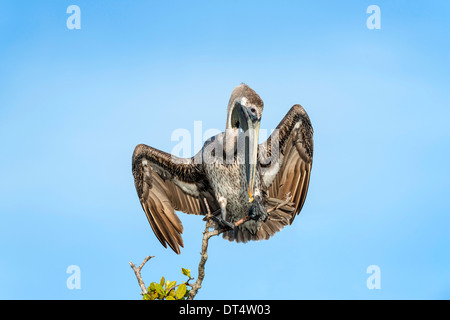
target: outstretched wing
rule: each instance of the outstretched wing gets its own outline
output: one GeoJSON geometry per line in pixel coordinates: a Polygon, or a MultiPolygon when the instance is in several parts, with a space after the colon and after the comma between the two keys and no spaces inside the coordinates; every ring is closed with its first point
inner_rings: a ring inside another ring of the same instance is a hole
{"type": "Polygon", "coordinates": [[[307,112],[299,105],[294,105],[286,115],[272,134],[265,143],[259,145],[259,151],[258,158],[260,166],[260,175],[263,189],[265,193],[265,207],[270,213],[268,218],[261,226],[256,234],[252,234],[244,228],[237,228],[223,234],[224,238],[231,241],[244,242],[251,240],[257,240],[268,239],[285,226],[291,224],[296,216],[301,210],[304,203],[308,189],[311,171],[313,154],[313,130],[307,112]],[[290,200],[286,202],[288,194],[290,200]]]}
{"type": "Polygon", "coordinates": [[[208,181],[204,175],[199,165],[195,164],[192,158],[185,159],[179,158],[154,148],[141,144],[134,149],[132,161],[132,169],[137,193],[143,209],[154,233],[163,246],[167,248],[167,243],[178,255],[180,251],[180,246],[183,247],[183,241],[181,235],[183,231],[183,226],[175,211],[180,211],[190,214],[204,215],[208,212],[203,199],[207,200],[211,212],[216,211],[219,207],[208,185],[208,181]]]}
{"type": "Polygon", "coordinates": [[[282,200],[286,200],[287,195],[290,195],[293,209],[290,214],[289,221],[290,225],[301,210],[305,201],[308,189],[312,165],[313,155],[313,129],[309,118],[305,110],[299,105],[294,105],[286,115],[266,142],[260,146],[261,177],[266,189],[267,197],[282,200]]]}

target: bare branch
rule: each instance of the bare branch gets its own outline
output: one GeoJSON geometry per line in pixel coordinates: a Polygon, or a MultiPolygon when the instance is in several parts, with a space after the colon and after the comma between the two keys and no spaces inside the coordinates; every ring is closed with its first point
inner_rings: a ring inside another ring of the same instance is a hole
{"type": "Polygon", "coordinates": [[[131,262],[129,262],[129,263],[135,274],[142,291],[141,295],[142,294],[143,295],[148,293],[144,282],[141,276],[141,270],[146,263],[152,258],[155,256],[147,256],[144,260],[139,266],[140,267],[135,267],[135,265],[131,262]]]}
{"type": "Polygon", "coordinates": [[[207,220],[204,233],[203,231],[201,258],[199,263],[198,270],[198,276],[189,293],[187,300],[193,300],[201,286],[203,280],[205,275],[204,267],[208,257],[207,253],[208,243],[209,239],[213,236],[218,234],[218,230],[215,230],[209,233],[209,229],[211,226],[211,212],[208,204],[205,198],[204,200],[207,210],[207,220]]]}
{"type": "MultiPolygon", "coordinates": [[[[196,281],[191,286],[188,282],[194,278],[189,278],[185,284],[191,287],[187,300],[193,300],[201,286],[205,275],[205,265],[208,258],[208,254],[207,252],[209,240],[211,237],[216,236],[228,231],[232,230],[232,228],[227,227],[210,231],[208,230],[215,225],[212,220],[212,215],[207,200],[204,198],[204,202],[207,209],[207,215],[205,216],[206,224],[203,234],[201,252],[201,257],[198,268],[198,276],[196,281]]],[[[141,295],[147,294],[147,290],[141,276],[141,268],[154,256],[147,256],[137,269],[133,263],[129,262],[137,278],[142,291],[141,295]]],[[[290,205],[291,196],[287,193],[285,202],[280,200],[280,203],[273,207],[267,210],[268,214],[286,205],[290,205]]],[[[248,216],[234,222],[234,228],[252,219],[248,216]]],[[[178,286],[178,285],[170,289],[172,290],[178,286]]]]}
{"type": "MultiPolygon", "coordinates": [[[[205,275],[205,269],[204,269],[208,256],[207,252],[209,239],[214,236],[219,235],[227,231],[232,230],[232,228],[227,228],[216,229],[210,232],[209,229],[212,225],[211,224],[211,212],[208,204],[205,198],[204,200],[207,210],[206,221],[207,219],[205,230],[203,233],[202,245],[201,258],[198,268],[198,277],[196,281],[192,286],[192,288],[189,293],[187,300],[193,300],[201,286],[205,275]]],[[[239,220],[234,223],[234,227],[237,227],[242,224],[251,219],[247,216],[239,220]]],[[[271,212],[276,209],[280,206],[282,206],[285,204],[279,204],[276,208],[272,208],[271,212]]]]}

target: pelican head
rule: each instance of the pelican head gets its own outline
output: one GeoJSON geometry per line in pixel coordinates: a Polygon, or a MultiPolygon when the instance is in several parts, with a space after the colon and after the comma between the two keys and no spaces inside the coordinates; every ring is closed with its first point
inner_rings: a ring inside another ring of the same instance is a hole
{"type": "Polygon", "coordinates": [[[260,122],[264,105],[262,100],[258,94],[246,84],[241,84],[234,89],[231,95],[228,106],[227,124],[225,129],[240,128],[245,132],[245,163],[246,167],[249,201],[252,202],[254,193],[257,159],[257,153],[260,122]]]}

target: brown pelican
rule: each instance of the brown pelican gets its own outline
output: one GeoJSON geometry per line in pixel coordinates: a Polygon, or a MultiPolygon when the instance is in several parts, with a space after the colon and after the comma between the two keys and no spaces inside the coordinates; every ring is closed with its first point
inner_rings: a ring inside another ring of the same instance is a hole
{"type": "Polygon", "coordinates": [[[182,235],[183,226],[175,211],[180,211],[190,214],[205,215],[209,212],[213,213],[218,228],[226,227],[231,230],[223,233],[223,237],[231,241],[244,242],[251,240],[268,239],[285,226],[292,223],[304,204],[309,184],[313,154],[313,130],[309,117],[301,105],[294,105],[285,116],[264,144],[258,144],[259,127],[263,109],[263,101],[257,93],[244,83],[234,89],[229,100],[227,112],[226,131],[207,140],[202,148],[193,158],[180,158],[143,144],[136,146],[132,158],[132,170],[138,195],[143,209],[156,236],[163,246],[167,248],[167,243],[178,255],[183,244],[182,235]],[[251,217],[246,222],[236,227],[232,224],[245,217],[251,217]]]}

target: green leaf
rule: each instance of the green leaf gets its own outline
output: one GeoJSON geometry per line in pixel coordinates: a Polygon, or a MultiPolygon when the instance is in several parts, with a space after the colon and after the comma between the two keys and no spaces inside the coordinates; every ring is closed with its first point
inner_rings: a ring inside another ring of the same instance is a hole
{"type": "Polygon", "coordinates": [[[156,300],[158,298],[158,294],[155,290],[154,292],[150,294],[150,300],[156,300]]]}
{"type": "Polygon", "coordinates": [[[154,282],[150,283],[150,284],[148,288],[148,291],[155,291],[156,290],[155,287],[155,283],[154,282]]]}
{"type": "Polygon", "coordinates": [[[174,287],[176,285],[176,281],[173,281],[169,283],[169,281],[167,281],[166,284],[166,290],[170,290],[170,288],[174,287]]]}
{"type": "Polygon", "coordinates": [[[156,283],[155,284],[155,288],[157,293],[163,296],[165,296],[165,292],[163,288],[160,284],[156,283]]]}
{"type": "Polygon", "coordinates": [[[164,299],[169,300],[175,300],[175,298],[171,296],[168,296],[164,299]]]}
{"type": "Polygon", "coordinates": [[[150,295],[146,294],[143,295],[143,300],[151,300],[151,299],[150,295]]]}
{"type": "Polygon", "coordinates": [[[182,274],[188,276],[190,278],[191,278],[190,271],[192,270],[188,269],[182,268],[182,274]]]}
{"type": "Polygon", "coordinates": [[[163,286],[164,286],[165,280],[164,276],[163,276],[160,281],[160,285],[163,286]]]}
{"type": "Polygon", "coordinates": [[[187,288],[186,289],[186,284],[182,283],[184,284],[182,284],[177,288],[176,293],[176,298],[179,300],[183,298],[186,292],[187,288]]]}

